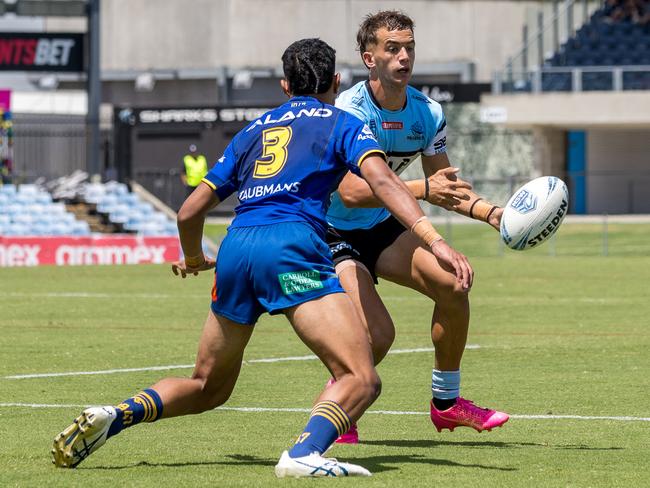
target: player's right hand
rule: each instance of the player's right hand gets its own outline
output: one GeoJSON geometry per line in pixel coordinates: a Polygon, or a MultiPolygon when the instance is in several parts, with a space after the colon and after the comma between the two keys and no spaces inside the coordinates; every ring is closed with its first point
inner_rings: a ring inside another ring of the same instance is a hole
{"type": "Polygon", "coordinates": [[[429,187],[429,192],[428,197],[424,199],[432,204],[439,206],[448,210],[452,210],[460,204],[462,200],[470,200],[469,195],[461,190],[472,190],[471,184],[457,177],[456,174],[460,168],[448,167],[440,170],[428,177],[429,187]]]}
{"type": "Polygon", "coordinates": [[[202,265],[192,267],[188,267],[184,260],[178,261],[172,263],[172,272],[177,276],[181,275],[181,278],[185,278],[189,274],[198,275],[199,272],[209,270],[213,270],[215,266],[215,260],[210,258],[206,257],[202,265]]]}
{"type": "Polygon", "coordinates": [[[431,246],[431,251],[438,260],[446,264],[454,269],[457,280],[464,290],[469,290],[473,283],[474,272],[467,258],[461,253],[455,250],[442,239],[441,239],[434,242],[431,246]]]}

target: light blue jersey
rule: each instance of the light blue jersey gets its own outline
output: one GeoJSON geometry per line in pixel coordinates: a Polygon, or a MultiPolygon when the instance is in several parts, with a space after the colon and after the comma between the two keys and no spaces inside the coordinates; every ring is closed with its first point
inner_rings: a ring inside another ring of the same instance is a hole
{"type": "MultiPolygon", "coordinates": [[[[407,97],[405,105],[401,110],[394,111],[382,109],[374,97],[367,81],[362,81],[340,94],[336,101],[336,106],[360,118],[371,130],[388,157],[389,165],[395,173],[399,174],[422,154],[428,156],[446,152],[446,121],[440,104],[432,100],[413,87],[407,87],[407,97]]],[[[336,229],[349,230],[370,228],[388,218],[390,214],[385,208],[346,208],[341,199],[339,193],[335,191],[327,216],[328,224],[336,229]]]]}

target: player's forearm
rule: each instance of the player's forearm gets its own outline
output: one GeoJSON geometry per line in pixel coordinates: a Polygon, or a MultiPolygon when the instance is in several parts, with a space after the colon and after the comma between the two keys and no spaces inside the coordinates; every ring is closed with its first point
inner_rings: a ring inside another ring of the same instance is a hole
{"type": "Polygon", "coordinates": [[[472,191],[464,190],[463,193],[465,193],[469,196],[469,200],[462,200],[460,204],[453,208],[454,211],[459,214],[477,220],[489,223],[492,225],[490,221],[494,214],[499,208],[498,206],[491,203],[472,191]]]}
{"type": "Polygon", "coordinates": [[[202,255],[202,241],[204,222],[204,216],[199,214],[188,211],[184,211],[182,207],[178,214],[177,225],[179,232],[179,237],[183,253],[187,257],[194,257],[202,255]]]}
{"type": "Polygon", "coordinates": [[[203,229],[206,215],[209,210],[219,203],[219,199],[210,187],[206,184],[202,182],[195,190],[185,201],[178,213],[177,218],[177,225],[179,232],[179,238],[183,252],[186,258],[203,257],[202,244],[203,229]]]}
{"type": "MultiPolygon", "coordinates": [[[[349,184],[344,181],[339,187],[339,192],[343,202],[346,207],[376,208],[385,206],[365,180],[357,177],[358,181],[353,184],[349,184]]],[[[425,192],[425,179],[403,182],[415,199],[423,199],[425,192]]]]}
{"type": "Polygon", "coordinates": [[[411,228],[416,221],[425,215],[405,183],[386,166],[383,162],[374,164],[374,161],[368,160],[362,167],[362,173],[377,200],[386,208],[407,228],[411,228]]]}

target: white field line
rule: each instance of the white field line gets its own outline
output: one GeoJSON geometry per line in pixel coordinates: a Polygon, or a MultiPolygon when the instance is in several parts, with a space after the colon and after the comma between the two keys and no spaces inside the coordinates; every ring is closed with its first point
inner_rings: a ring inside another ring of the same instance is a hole
{"type": "MultiPolygon", "coordinates": [[[[166,300],[173,299],[186,299],[190,298],[201,299],[207,299],[207,295],[203,293],[197,294],[176,294],[154,293],[110,293],[88,292],[0,292],[0,299],[7,298],[77,298],[100,299],[162,299],[166,300]]],[[[635,303],[639,300],[634,297],[620,297],[616,298],[600,297],[557,297],[552,300],[556,303],[580,303],[595,304],[630,303],[635,303]]],[[[502,303],[514,303],[522,305],[528,304],[535,305],[548,303],[548,299],[543,297],[530,297],[526,298],[518,297],[499,297],[498,300],[502,303]]],[[[400,296],[388,295],[382,296],[382,300],[393,301],[420,301],[425,302],[429,299],[421,295],[412,295],[400,296]]],[[[495,297],[475,297],[474,300],[490,302],[495,297]]]]}
{"type": "MultiPolygon", "coordinates": [[[[591,416],[569,415],[511,415],[511,419],[532,420],[582,420],[593,421],[650,422],[650,417],[612,416],[591,416]]],[[[306,408],[274,408],[252,407],[230,407],[222,406],[215,410],[242,412],[245,413],[310,413],[312,409],[306,408]]],[[[23,408],[46,409],[69,408],[86,408],[99,405],[69,404],[49,404],[27,403],[0,403],[0,408],[23,408]]],[[[427,412],[379,410],[369,410],[363,415],[382,415],[405,416],[423,416],[430,414],[427,412]]]]}
{"type": "MultiPolygon", "coordinates": [[[[180,364],[178,365],[154,366],[149,367],[131,368],[112,369],[108,370],[47,373],[42,373],[26,374],[5,376],[4,379],[25,379],[69,376],[102,375],[133,372],[170,370],[179,369],[189,369],[194,367],[194,364],[180,364]]],[[[267,358],[246,360],[243,364],[267,363],[271,363],[295,361],[309,361],[319,359],[314,355],[308,355],[304,356],[295,356],[275,358],[267,358]]],[[[412,349],[398,349],[390,351],[389,354],[404,354],[424,352],[433,352],[434,348],[416,348],[412,349]]],[[[482,346],[473,344],[469,344],[465,346],[467,350],[478,349],[482,346]]]]}

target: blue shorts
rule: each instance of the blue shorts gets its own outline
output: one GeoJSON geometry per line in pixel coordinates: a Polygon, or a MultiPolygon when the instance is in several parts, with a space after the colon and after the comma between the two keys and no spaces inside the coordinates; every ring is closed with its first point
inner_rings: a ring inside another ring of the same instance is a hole
{"type": "Polygon", "coordinates": [[[317,235],[312,227],[303,222],[289,222],[250,227],[231,228],[221,245],[217,256],[215,282],[212,295],[212,312],[241,324],[254,324],[262,313],[276,314],[287,308],[330,294],[344,291],[335,273],[329,248],[322,238],[317,235]]]}

